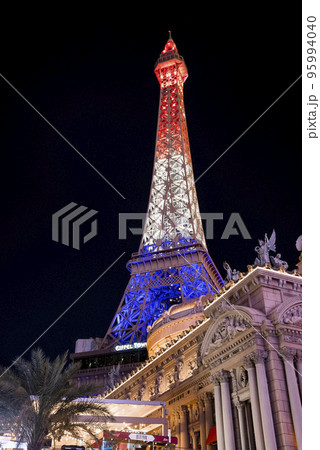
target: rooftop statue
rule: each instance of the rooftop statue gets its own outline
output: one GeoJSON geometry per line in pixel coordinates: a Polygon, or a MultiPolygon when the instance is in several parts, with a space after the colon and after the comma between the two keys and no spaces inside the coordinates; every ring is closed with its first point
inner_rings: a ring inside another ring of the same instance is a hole
{"type": "Polygon", "coordinates": [[[258,254],[255,260],[254,264],[261,266],[263,266],[267,263],[271,264],[272,268],[276,269],[280,269],[280,267],[284,267],[286,271],[288,268],[288,263],[280,258],[282,254],[278,253],[274,256],[269,255],[269,252],[276,252],[276,234],[274,229],[269,240],[267,234],[265,234],[265,238],[263,242],[263,240],[259,240],[259,246],[255,246],[255,250],[258,254]]]}
{"type": "Polygon", "coordinates": [[[255,260],[254,264],[261,266],[263,266],[267,263],[271,263],[270,262],[269,252],[271,251],[275,252],[276,250],[276,244],[275,246],[276,238],[276,234],[274,229],[271,236],[269,240],[266,233],[264,240],[258,240],[259,244],[260,245],[255,247],[255,250],[258,254],[255,260]]]}
{"type": "Polygon", "coordinates": [[[271,256],[270,257],[272,265],[273,268],[278,269],[281,267],[284,267],[287,271],[288,267],[288,263],[285,261],[281,260],[281,255],[279,252],[275,257],[271,256]]]}
{"type": "Polygon", "coordinates": [[[227,273],[227,281],[238,281],[239,277],[239,271],[238,271],[235,269],[232,270],[230,266],[226,261],[225,263],[224,261],[223,266],[227,273]]]}

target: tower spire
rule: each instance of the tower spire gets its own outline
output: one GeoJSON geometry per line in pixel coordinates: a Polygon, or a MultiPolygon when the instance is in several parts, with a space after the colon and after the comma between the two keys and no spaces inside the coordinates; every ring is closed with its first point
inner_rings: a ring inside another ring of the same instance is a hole
{"type": "Polygon", "coordinates": [[[186,303],[217,292],[223,285],[223,281],[217,269],[208,254],[200,214],[195,185],[190,150],[184,103],[183,88],[188,72],[183,58],[179,53],[169,30],[169,38],[155,65],[155,73],[160,85],[160,97],[153,172],[149,201],[144,230],[138,253],[133,254],[127,265],[131,277],[115,316],[102,343],[102,348],[110,348],[120,344],[130,344],[146,342],[149,327],[167,310],[173,305],[179,303],[186,303]]]}

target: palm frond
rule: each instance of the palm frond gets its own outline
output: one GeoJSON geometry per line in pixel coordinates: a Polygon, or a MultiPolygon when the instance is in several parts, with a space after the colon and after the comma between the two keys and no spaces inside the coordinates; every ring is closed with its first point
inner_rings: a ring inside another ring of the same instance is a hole
{"type": "Polygon", "coordinates": [[[16,361],[12,368],[3,371],[0,380],[0,421],[7,429],[13,430],[19,442],[26,441],[31,450],[41,450],[47,435],[51,435],[58,440],[67,432],[78,438],[84,432],[94,438],[94,416],[104,417],[106,423],[114,420],[103,402],[93,401],[84,397],[94,393],[94,386],[79,387],[72,380],[79,369],[79,364],[73,363],[68,363],[68,353],[61,354],[51,361],[41,349],[36,349],[31,352],[30,361],[21,358],[16,361]],[[85,423],[75,420],[83,415],[93,417],[92,421],[85,423]]]}

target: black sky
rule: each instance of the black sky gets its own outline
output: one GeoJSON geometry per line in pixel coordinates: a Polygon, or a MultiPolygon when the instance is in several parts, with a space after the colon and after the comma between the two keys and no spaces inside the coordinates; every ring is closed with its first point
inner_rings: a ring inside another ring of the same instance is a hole
{"type": "MultiPolygon", "coordinates": [[[[52,357],[68,348],[73,352],[76,339],[104,335],[130,278],[125,265],[131,254],[138,250],[140,237],[128,234],[128,240],[118,240],[118,213],[146,212],[152,173],[159,95],[159,85],[153,72],[155,63],[167,40],[169,30],[187,64],[189,76],[185,84],[185,104],[195,178],[201,175],[301,74],[301,2],[270,2],[251,7],[206,7],[201,3],[195,8],[163,6],[153,10],[121,8],[105,12],[99,7],[89,6],[81,11],[76,4],[72,13],[48,8],[37,16],[30,9],[8,16],[2,37],[1,73],[63,136],[121,192],[122,198],[1,78],[0,83],[1,100],[0,119],[2,201],[1,240],[1,309],[0,330],[1,350],[0,363],[6,365],[19,355],[124,251],[124,256],[36,344],[52,357]],[[98,210],[98,235],[78,251],[51,241],[51,215],[72,201],[98,210]]],[[[207,242],[211,256],[224,277],[223,260],[245,273],[247,264],[253,264],[258,240],[275,229],[277,234],[277,250],[293,271],[299,256],[294,244],[301,231],[301,79],[215,164],[196,184],[200,208],[203,213],[223,213],[223,220],[215,222],[214,239],[207,242]],[[246,241],[240,236],[231,236],[229,240],[220,240],[221,236],[232,211],[240,214],[252,238],[246,241]]]]}

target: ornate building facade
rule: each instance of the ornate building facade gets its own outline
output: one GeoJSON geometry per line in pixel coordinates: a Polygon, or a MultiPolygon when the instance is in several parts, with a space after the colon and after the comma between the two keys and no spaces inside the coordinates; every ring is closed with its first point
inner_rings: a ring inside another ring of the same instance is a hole
{"type": "Polygon", "coordinates": [[[289,273],[283,268],[275,271],[268,262],[265,267],[249,265],[247,274],[241,274],[237,282],[230,281],[218,294],[207,297],[203,307],[201,302],[190,306],[190,310],[175,306],[160,320],[155,323],[148,338],[149,359],[106,394],[107,398],[156,400],[166,401],[170,426],[174,436],[178,437],[178,448],[209,449],[214,444],[216,435],[219,450],[246,449],[301,449],[302,420],[301,415],[302,376],[302,304],[301,297],[302,279],[298,272],[289,273]],[[195,314],[197,318],[196,324],[188,327],[188,317],[195,314]],[[157,348],[155,335],[161,336],[167,334],[167,341],[161,340],[157,348]]]}
{"type": "MultiPolygon", "coordinates": [[[[109,399],[157,400],[166,402],[170,429],[178,439],[178,448],[185,449],[254,450],[301,449],[302,420],[301,416],[302,370],[302,267],[289,273],[287,263],[270,254],[275,251],[275,233],[258,242],[256,262],[245,273],[233,272],[226,262],[227,280],[223,280],[207,251],[195,188],[187,131],[183,99],[183,84],[187,77],[187,68],[170,36],[154,69],[160,85],[160,99],[154,168],[147,217],[139,252],[133,255],[127,266],[130,272],[130,280],[115,316],[104,338],[91,340],[94,346],[77,349],[72,358],[84,362],[77,381],[81,383],[95,380],[98,393],[109,399]]],[[[151,432],[160,434],[156,428],[151,432]]]]}

